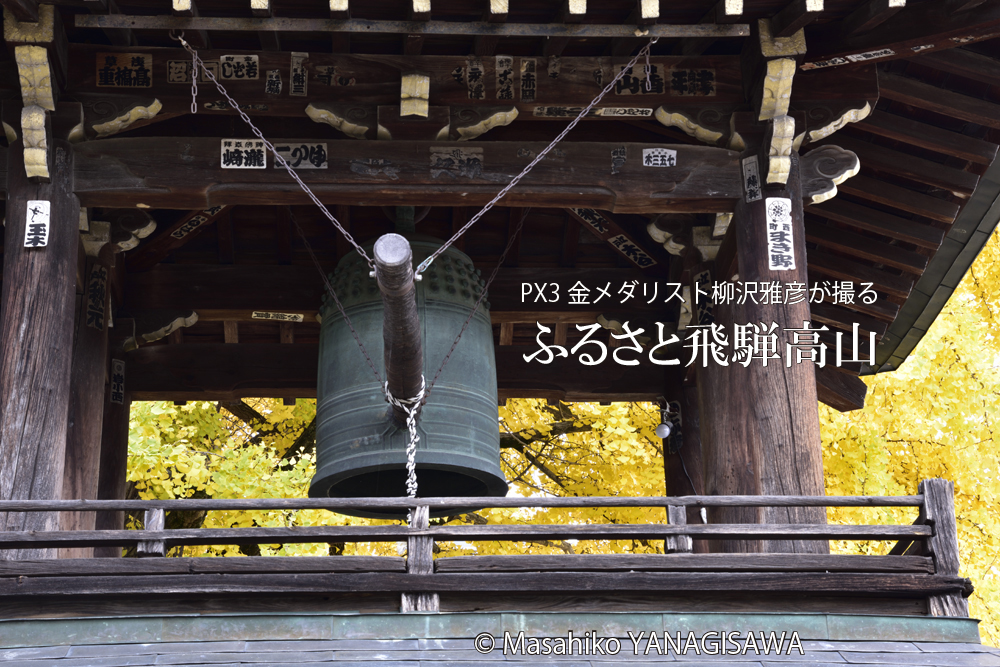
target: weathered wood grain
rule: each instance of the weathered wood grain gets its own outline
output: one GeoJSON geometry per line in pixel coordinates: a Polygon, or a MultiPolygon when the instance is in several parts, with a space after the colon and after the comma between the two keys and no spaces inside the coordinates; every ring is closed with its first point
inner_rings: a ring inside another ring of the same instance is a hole
{"type": "Polygon", "coordinates": [[[595,571],[601,572],[626,571],[783,572],[881,572],[934,574],[932,559],[916,556],[875,556],[792,554],[716,554],[686,554],[596,555],[584,554],[444,557],[435,560],[435,573],[468,572],[595,571]]]}
{"type": "Polygon", "coordinates": [[[884,71],[880,77],[880,90],[883,98],[899,102],[995,129],[1000,128],[1000,105],[937,87],[919,80],[884,71]]]}
{"type": "MultiPolygon", "coordinates": [[[[737,362],[724,367],[709,363],[710,368],[699,369],[700,410],[706,493],[740,493],[821,495],[824,489],[818,415],[815,367],[812,363],[769,366],[753,363],[745,367],[737,362]]],[[[793,153],[789,181],[784,187],[765,189],[760,200],[753,202],[738,201],[731,226],[735,226],[739,273],[741,281],[808,281],[802,203],[797,154],[793,153]],[[785,198],[791,203],[793,270],[777,271],[769,269],[767,206],[769,198],[785,198]]],[[[768,305],[749,303],[716,310],[716,323],[776,323],[779,329],[796,328],[810,320],[808,303],[768,305]]],[[[743,510],[718,510],[708,512],[712,522],[815,523],[825,521],[825,513],[811,509],[764,509],[754,512],[743,510]]],[[[823,553],[828,549],[826,544],[797,541],[785,541],[760,544],[723,542],[713,546],[724,551],[761,551],[823,553]]]]}
{"type": "Polygon", "coordinates": [[[967,199],[975,190],[980,178],[976,174],[912,155],[896,151],[889,148],[839,134],[823,143],[834,144],[857,154],[865,167],[881,172],[895,174],[917,182],[934,186],[948,191],[967,199]]]}
{"type": "MultiPolygon", "coordinates": [[[[463,505],[489,508],[554,507],[663,507],[668,505],[706,507],[921,507],[924,496],[833,496],[697,495],[693,496],[649,497],[599,496],[585,497],[504,497],[469,497],[463,499],[463,505]]],[[[169,510],[262,510],[390,508],[420,507],[447,508],[456,506],[454,498],[322,498],[212,499],[140,500],[0,500],[0,511],[133,511],[154,508],[169,510]]]]}
{"type": "MultiPolygon", "coordinates": [[[[919,489],[925,496],[924,516],[927,523],[933,526],[934,534],[926,542],[928,550],[933,558],[936,574],[940,576],[956,576],[961,565],[954,502],[954,482],[942,479],[927,479],[920,482],[919,489]]],[[[967,601],[962,593],[955,592],[950,594],[930,595],[928,601],[930,614],[934,616],[947,616],[968,617],[969,613],[967,601]]]]}
{"type": "MultiPolygon", "coordinates": [[[[78,310],[72,364],[72,393],[70,399],[64,476],[61,497],[68,499],[97,499],[104,410],[104,393],[107,367],[108,325],[111,313],[107,286],[106,282],[102,295],[89,295],[86,291],[81,297],[81,306],[78,310]],[[102,305],[103,313],[98,329],[96,320],[88,321],[87,310],[88,300],[92,297],[102,305]]],[[[91,513],[67,513],[60,516],[60,528],[67,530],[85,530],[95,528],[95,515],[91,513]]],[[[110,271],[113,260],[112,248],[108,247],[97,257],[89,258],[87,276],[96,270],[110,271]]],[[[92,556],[92,551],[86,550],[82,552],[67,552],[59,554],[61,558],[82,558],[92,556]]],[[[89,280],[84,280],[85,289],[89,290],[89,280]]]]}
{"type": "Polygon", "coordinates": [[[845,37],[843,33],[844,24],[836,21],[815,29],[809,37],[809,53],[803,68],[849,66],[853,63],[847,57],[883,52],[875,57],[877,62],[909,57],[914,53],[914,47],[922,47],[922,53],[954,48],[956,41],[966,44],[992,38],[1000,25],[1000,6],[992,4],[979,8],[976,12],[958,13],[951,11],[946,2],[924,2],[918,3],[870,30],[845,37]]]}
{"type": "Polygon", "coordinates": [[[58,531],[52,532],[6,531],[0,535],[0,549],[46,548],[55,547],[132,545],[140,542],[163,541],[168,548],[181,545],[339,542],[404,541],[412,537],[427,537],[437,540],[493,540],[516,541],[546,539],[658,539],[680,535],[717,540],[821,540],[838,539],[861,540],[894,540],[910,537],[926,537],[932,532],[929,526],[902,526],[795,524],[720,524],[688,525],[650,524],[632,525],[626,524],[596,525],[519,525],[439,526],[416,531],[402,526],[333,526],[278,528],[204,529],[181,529],[158,531],[58,531]]]}
{"type": "Polygon", "coordinates": [[[841,371],[830,365],[816,369],[817,391],[818,399],[824,403],[842,412],[846,412],[863,408],[867,391],[867,385],[859,378],[841,371]]]}
{"type": "MultiPolygon", "coordinates": [[[[97,497],[103,501],[119,501],[125,498],[127,483],[127,467],[129,426],[131,399],[129,388],[131,380],[130,367],[125,365],[125,392],[120,403],[112,401],[112,382],[108,383],[103,392],[104,402],[103,407],[104,415],[102,427],[98,487],[97,497]]],[[[125,356],[122,346],[125,340],[134,335],[135,329],[133,320],[120,318],[108,336],[108,363],[116,359],[124,362],[125,356]]],[[[112,511],[97,512],[95,528],[99,530],[124,530],[124,508],[108,508],[112,511]]],[[[121,549],[116,546],[94,548],[94,556],[100,558],[121,558],[121,549]]],[[[109,368],[109,379],[113,379],[109,368]]]]}
{"type": "MultiPolygon", "coordinates": [[[[935,126],[913,120],[904,116],[889,114],[882,111],[873,111],[870,116],[854,125],[857,129],[898,141],[980,164],[990,165],[996,157],[998,149],[996,144],[935,126]]],[[[970,53],[957,48],[952,50],[939,52],[928,57],[942,56],[957,53],[970,53]]],[[[991,63],[996,62],[982,56],[977,56],[991,63]]],[[[1000,85],[999,77],[996,85],[1000,85]]]]}
{"type": "MultiPolygon", "coordinates": [[[[691,496],[649,497],[601,496],[579,497],[469,497],[463,499],[463,505],[489,508],[554,507],[662,507],[670,505],[692,507],[763,507],[921,507],[924,496],[835,496],[695,495],[691,496]]],[[[278,510],[311,509],[405,508],[414,507],[448,508],[456,506],[454,498],[315,498],[217,499],[134,500],[0,500],[0,511],[132,511],[156,508],[167,510],[278,510]]]]}
{"type": "Polygon", "coordinates": [[[951,593],[962,589],[968,580],[952,576],[913,574],[862,573],[757,573],[750,577],[743,573],[694,573],[690,572],[616,573],[587,572],[442,574],[418,575],[383,572],[379,573],[339,573],[275,574],[267,576],[236,574],[166,575],[151,577],[32,577],[0,579],[0,596],[38,596],[61,595],[119,596],[270,594],[341,592],[366,593],[411,591],[432,593],[463,592],[565,592],[581,595],[598,591],[643,593],[686,591],[771,592],[870,596],[881,595],[916,597],[951,593]]]}
{"type": "MultiPolygon", "coordinates": [[[[31,183],[26,176],[21,143],[16,141],[8,152],[6,217],[3,265],[2,309],[0,316],[0,492],[0,499],[52,499],[61,497],[66,451],[67,429],[71,388],[76,272],[79,244],[79,202],[73,194],[73,152],[67,141],[49,141],[51,183],[31,183]],[[46,200],[51,204],[48,246],[40,248],[24,248],[27,201],[46,200]]],[[[58,516],[8,513],[0,517],[0,530],[45,530],[56,526],[58,516]]],[[[7,551],[1,558],[25,558],[33,555],[7,551]]]]}
{"type": "MultiPolygon", "coordinates": [[[[661,146],[677,152],[677,167],[659,168],[643,166],[642,151],[658,144],[564,143],[556,154],[539,163],[527,178],[502,200],[506,206],[589,207],[624,213],[651,213],[663,211],[729,211],[741,192],[735,153],[724,149],[681,145],[661,146]],[[619,165],[613,154],[624,149],[625,162],[619,165]]],[[[267,157],[267,169],[224,169],[220,167],[220,138],[155,138],[106,139],[78,144],[75,191],[86,206],[203,209],[226,204],[261,205],[307,204],[310,200],[283,170],[271,168],[273,157],[267,157]]],[[[441,147],[439,142],[344,142],[339,143],[336,159],[330,161],[329,168],[304,171],[299,175],[324,203],[358,205],[479,206],[487,203],[547,145],[535,142],[471,142],[441,147]]]]}
{"type": "Polygon", "coordinates": [[[138,576],[172,574],[264,574],[284,572],[406,572],[405,559],[398,557],[363,556],[338,556],[334,557],[268,557],[222,558],[106,559],[100,558],[6,561],[0,562],[0,577],[11,576],[138,576]]]}
{"type": "Polygon", "coordinates": [[[935,250],[943,243],[945,232],[924,222],[910,220],[838,198],[820,204],[811,206],[807,210],[807,214],[813,214],[863,230],[877,233],[895,240],[911,243],[919,247],[935,250]]]}

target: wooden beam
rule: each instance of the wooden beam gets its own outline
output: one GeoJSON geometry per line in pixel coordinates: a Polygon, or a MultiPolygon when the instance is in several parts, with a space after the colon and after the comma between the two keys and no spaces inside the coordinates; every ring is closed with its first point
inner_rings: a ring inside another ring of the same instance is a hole
{"type": "Polygon", "coordinates": [[[814,250],[809,255],[809,267],[811,271],[842,280],[852,280],[856,283],[865,282],[872,282],[875,288],[888,294],[905,299],[912,289],[915,279],[911,276],[900,276],[840,256],[814,250]]]}
{"type": "MultiPolygon", "coordinates": [[[[85,0],[85,6],[92,14],[119,14],[121,13],[115,0],[85,0]]],[[[130,29],[106,29],[103,31],[113,45],[118,46],[127,47],[131,45],[133,41],[133,36],[130,29]]]]}
{"type": "MultiPolygon", "coordinates": [[[[172,0],[172,12],[175,16],[189,18],[199,17],[200,13],[196,0],[172,0]]],[[[190,29],[185,31],[185,37],[195,48],[202,49],[207,49],[211,48],[211,42],[207,30],[203,29],[190,29]]]]}
{"type": "Polygon", "coordinates": [[[988,0],[946,0],[946,5],[949,11],[955,13],[964,12],[973,9],[983,4],[988,0]]]}
{"type": "Polygon", "coordinates": [[[834,366],[829,365],[816,369],[817,389],[818,399],[825,404],[841,412],[863,409],[867,390],[865,382],[858,377],[842,372],[834,366]]]}
{"type": "Polygon", "coordinates": [[[335,20],[344,20],[350,18],[349,0],[329,0],[330,19],[335,20]]]}
{"type": "Polygon", "coordinates": [[[895,101],[981,125],[1000,130],[1000,105],[951,91],[914,79],[883,71],[880,77],[880,89],[883,98],[895,101]]]}
{"type": "Polygon", "coordinates": [[[848,180],[837,186],[842,191],[869,201],[879,203],[944,223],[951,224],[957,216],[960,209],[958,204],[879,180],[862,174],[848,180]]]}
{"type": "Polygon", "coordinates": [[[842,26],[838,23],[815,28],[809,39],[809,55],[802,67],[806,69],[849,65],[855,62],[872,60],[878,62],[909,57],[916,52],[926,53],[953,48],[957,43],[968,44],[994,37],[1000,26],[1000,4],[988,3],[975,12],[954,13],[949,10],[946,2],[922,2],[868,32],[845,38],[841,32],[842,26]]]}
{"type": "MultiPolygon", "coordinates": [[[[3,249],[2,315],[0,322],[0,441],[0,475],[4,480],[2,498],[61,498],[66,451],[73,345],[76,272],[79,244],[80,204],[72,192],[73,156],[71,145],[61,140],[51,142],[50,183],[35,183],[27,179],[20,142],[15,142],[7,153],[8,163],[5,238],[3,249]],[[26,247],[29,215],[35,224],[47,223],[47,246],[26,247]],[[43,201],[48,208],[48,216],[40,210],[43,201]]],[[[45,530],[57,526],[58,515],[1,514],[0,527],[6,530],[45,530]]],[[[0,558],[47,557],[44,553],[23,554],[7,551],[0,558]]]]}
{"type": "Polygon", "coordinates": [[[128,254],[126,265],[130,273],[139,272],[147,270],[164,259],[172,252],[185,244],[200,233],[206,227],[219,218],[227,208],[222,206],[209,209],[193,211],[182,216],[171,225],[163,226],[156,237],[142,243],[139,248],[128,254]]]}
{"type": "MultiPolygon", "coordinates": [[[[131,319],[121,318],[115,321],[115,327],[109,332],[107,357],[108,361],[107,382],[102,395],[104,399],[98,486],[97,498],[104,500],[120,500],[125,498],[127,486],[127,465],[131,396],[129,392],[129,369],[125,362],[124,341],[135,335],[134,324],[131,319]]],[[[124,530],[124,511],[103,511],[96,514],[95,526],[97,530],[124,530]]],[[[94,556],[98,558],[121,558],[122,552],[120,547],[95,547],[94,556]]]]}
{"type": "MultiPolygon", "coordinates": [[[[160,264],[149,271],[130,275],[125,287],[124,307],[136,312],[146,310],[216,312],[215,320],[225,320],[228,313],[260,311],[299,313],[314,311],[319,307],[324,290],[323,281],[313,266],[160,264]]],[[[576,314],[588,317],[606,310],[637,318],[655,319],[662,316],[662,309],[668,295],[662,288],[656,304],[633,298],[625,304],[607,299],[592,303],[599,296],[595,286],[620,285],[629,281],[645,282],[654,279],[637,270],[621,269],[501,268],[490,290],[490,309],[495,321],[533,322],[539,314],[548,314],[551,323],[576,314]],[[541,301],[536,292],[522,297],[522,285],[531,283],[556,285],[563,298],[558,304],[541,301]],[[576,305],[568,303],[568,291],[578,281],[594,290],[588,303],[576,305]]]]}
{"type": "MultiPolygon", "coordinates": [[[[744,11],[744,0],[719,0],[711,10],[702,17],[700,24],[728,24],[733,23],[741,19],[744,11]]],[[[716,40],[707,38],[705,39],[689,39],[682,42],[676,47],[674,52],[686,56],[697,56],[706,52],[716,40]]]]}
{"type": "MultiPolygon", "coordinates": [[[[488,5],[482,20],[493,23],[506,23],[508,15],[508,0],[487,0],[488,5]]],[[[494,56],[500,38],[493,36],[476,36],[474,44],[473,53],[480,56],[494,56]]]]}
{"type": "MultiPolygon", "coordinates": [[[[924,598],[933,595],[961,595],[968,585],[968,579],[952,576],[900,573],[840,573],[836,574],[775,572],[748,576],[744,573],[636,572],[527,572],[482,574],[462,573],[417,575],[392,572],[348,573],[316,573],[309,576],[294,573],[256,574],[233,574],[165,575],[144,577],[96,576],[73,578],[25,577],[23,582],[13,577],[0,579],[0,596],[139,596],[157,601],[167,595],[198,597],[240,594],[257,597],[279,594],[303,596],[336,593],[368,594],[377,592],[458,594],[476,592],[568,593],[578,595],[580,591],[598,591],[614,595],[633,594],[656,595],[710,591],[725,593],[745,592],[808,595],[822,594],[840,596],[849,591],[880,597],[924,598]]],[[[245,531],[266,531],[272,534],[264,543],[291,542],[274,529],[241,529],[245,531]]],[[[297,528],[303,535],[316,533],[315,542],[327,542],[336,540],[310,528],[297,528]]],[[[210,532],[210,528],[175,532],[210,532]]],[[[289,536],[294,536],[293,529],[286,529],[289,536]]]]}
{"type": "MultiPolygon", "coordinates": [[[[350,106],[374,107],[399,104],[400,77],[416,71],[429,76],[436,106],[469,107],[497,107],[493,63],[485,61],[486,94],[481,98],[470,98],[467,80],[456,80],[454,70],[469,67],[468,56],[345,55],[310,52],[307,68],[309,72],[309,103],[344,104],[345,87],[340,81],[359,83],[350,89],[350,106]],[[339,77],[325,75],[335,69],[339,77]]],[[[170,82],[169,65],[171,61],[190,62],[190,54],[180,48],[144,47],[152,56],[150,87],[117,88],[97,85],[97,64],[103,65],[105,56],[129,52],[128,48],[75,44],[69,46],[69,72],[66,91],[74,96],[89,95],[86,101],[113,100],[117,109],[128,108],[130,102],[147,106],[156,98],[164,107],[156,114],[190,113],[190,87],[170,82]]],[[[524,59],[534,60],[540,76],[533,101],[522,101],[519,88],[505,106],[516,106],[525,119],[567,121],[566,115],[543,111],[548,107],[586,106],[602,90],[593,73],[600,69],[602,81],[608,82],[618,73],[611,62],[598,57],[569,57],[558,60],[558,77],[547,76],[550,67],[557,64],[544,57],[514,57],[514,69],[518,72],[524,59]]],[[[744,102],[739,58],[735,56],[704,56],[695,60],[673,56],[657,56],[650,59],[661,77],[671,69],[712,70],[712,104],[740,104],[744,102]]],[[[260,79],[230,79],[222,82],[251,115],[303,117],[303,99],[267,95],[260,79]]],[[[648,93],[629,80],[607,96],[601,106],[616,108],[652,108],[666,103],[699,108],[705,104],[705,95],[678,95],[667,84],[648,93]]],[[[291,52],[257,52],[260,78],[268,69],[288,70],[291,52]]],[[[219,49],[202,51],[199,55],[208,63],[230,53],[219,49]]],[[[828,85],[815,87],[819,99],[828,99],[839,94],[828,85]]],[[[216,97],[202,101],[202,113],[227,113],[217,108],[206,109],[204,105],[216,97]]],[[[92,111],[88,117],[88,128],[97,118],[92,111]]]]}
{"type": "Polygon", "coordinates": [[[922,54],[912,59],[912,62],[952,74],[991,85],[1000,85],[1000,74],[996,70],[997,61],[990,57],[961,48],[955,48],[926,54],[922,54]]]}
{"type": "MultiPolygon", "coordinates": [[[[84,28],[124,28],[158,30],[182,29],[237,31],[252,31],[269,30],[293,32],[334,32],[439,35],[498,35],[504,37],[543,37],[606,38],[635,37],[633,25],[587,24],[572,27],[561,24],[523,23],[494,24],[487,22],[419,21],[394,21],[351,19],[341,21],[283,17],[266,19],[248,19],[232,17],[201,17],[186,19],[163,16],[95,16],[77,15],[75,25],[84,28]]],[[[679,25],[657,24],[648,27],[650,37],[672,38],[693,37],[745,37],[750,33],[747,24],[718,25],[679,25]]]]}
{"type": "Polygon", "coordinates": [[[807,222],[805,228],[807,240],[820,246],[833,249],[845,254],[896,268],[918,276],[922,274],[929,260],[925,255],[904,249],[900,247],[830,225],[807,222]]]}
{"type": "Polygon", "coordinates": [[[2,0],[2,5],[4,9],[8,11],[20,22],[38,22],[39,18],[38,0],[2,0]]]}
{"type": "Polygon", "coordinates": [[[824,0],[793,0],[771,18],[772,36],[777,37],[789,37],[814,21],[819,18],[824,9],[824,0]]]}
{"type": "Polygon", "coordinates": [[[998,150],[997,144],[928,124],[919,122],[903,116],[894,115],[883,111],[874,111],[871,115],[853,126],[859,130],[979,164],[990,165],[996,157],[998,150]]]}
{"type": "MultiPolygon", "coordinates": [[[[113,247],[107,247],[101,254],[89,258],[84,292],[80,296],[73,351],[72,380],[62,497],[66,499],[97,499],[104,410],[104,392],[107,368],[108,327],[111,315],[109,287],[110,270],[114,262],[113,247]]],[[[63,513],[60,517],[60,530],[86,530],[95,528],[95,515],[91,513],[63,513]]],[[[93,556],[92,549],[75,550],[70,549],[60,553],[60,558],[87,558],[93,556]]]]}
{"type": "MultiPolygon", "coordinates": [[[[539,162],[525,185],[507,194],[504,205],[562,207],[583,206],[624,213],[651,213],[667,211],[725,212],[731,209],[742,191],[735,153],[723,149],[682,145],[567,143],[561,149],[565,157],[539,162]],[[643,151],[655,148],[675,152],[676,167],[654,168],[643,165],[643,151]],[[566,180],[566,168],[572,164],[573,181],[566,180]]],[[[82,203],[88,206],[203,209],[226,204],[265,205],[307,204],[310,200],[280,169],[229,169],[220,167],[220,138],[117,138],[79,144],[75,186],[82,203]],[[177,151],[182,140],[186,151],[177,151]]],[[[481,206],[528,163],[522,155],[540,152],[546,144],[515,142],[464,143],[453,149],[442,149],[439,142],[341,142],[338,160],[325,169],[300,173],[323,202],[354,205],[481,206]]]]}
{"type": "MultiPolygon", "coordinates": [[[[619,554],[609,555],[587,554],[474,556],[441,557],[435,560],[435,573],[480,572],[598,571],[604,572],[625,571],[791,572],[881,572],[935,574],[931,558],[918,556],[818,555],[810,554],[704,554],[619,554]]],[[[44,562],[31,565],[48,572],[44,562]]],[[[74,568],[82,570],[86,563],[72,563],[74,568]]],[[[140,566],[129,563],[138,573],[140,566]]]]}
{"type": "Polygon", "coordinates": [[[823,141],[822,144],[835,145],[855,153],[867,169],[898,175],[911,180],[946,190],[959,197],[968,198],[973,194],[979,182],[979,176],[971,172],[952,167],[930,160],[905,153],[899,152],[887,147],[857,139],[853,137],[840,135],[823,141]]]}
{"type": "Polygon", "coordinates": [[[887,21],[906,6],[906,0],[867,0],[862,5],[843,20],[842,31],[846,37],[863,34],[872,30],[887,21]]]}
{"type": "MultiPolygon", "coordinates": [[[[316,396],[318,358],[318,346],[307,344],[242,344],[236,345],[187,343],[182,345],[157,345],[141,347],[127,355],[131,394],[134,400],[228,400],[256,396],[311,398],[316,396]]],[[[650,365],[633,368],[607,363],[597,367],[584,366],[574,359],[556,359],[551,365],[527,364],[522,356],[536,351],[534,346],[505,346],[496,348],[500,400],[510,397],[558,398],[562,400],[615,401],[653,400],[662,393],[666,382],[663,368],[650,365]]]]}

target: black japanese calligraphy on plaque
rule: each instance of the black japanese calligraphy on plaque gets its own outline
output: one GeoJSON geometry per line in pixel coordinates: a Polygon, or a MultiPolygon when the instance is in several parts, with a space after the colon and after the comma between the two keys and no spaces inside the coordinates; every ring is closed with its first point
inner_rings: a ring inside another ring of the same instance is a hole
{"type": "Polygon", "coordinates": [[[50,224],[50,202],[46,200],[28,200],[26,206],[26,223],[24,247],[29,248],[38,248],[47,246],[50,224]]]}
{"type": "Polygon", "coordinates": [[[627,148],[623,145],[612,150],[612,167],[611,174],[619,174],[621,169],[625,164],[627,159],[627,148]]]}
{"type": "Polygon", "coordinates": [[[603,217],[597,210],[588,208],[572,208],[571,210],[575,216],[582,220],[600,234],[606,234],[609,230],[606,220],[603,217]]]}
{"type": "Polygon", "coordinates": [[[483,170],[483,156],[484,152],[482,148],[430,147],[430,172],[433,179],[443,175],[453,178],[465,177],[471,179],[482,176],[483,170]]]}
{"type": "MultiPolygon", "coordinates": [[[[173,84],[190,84],[191,80],[192,64],[190,60],[170,60],[168,63],[168,71],[167,82],[173,84]]],[[[206,68],[215,78],[219,77],[219,61],[202,61],[204,69],[199,68],[199,82],[206,83],[211,81],[205,72],[206,68]]]]}
{"type": "Polygon", "coordinates": [[[98,53],[96,57],[96,86],[103,87],[147,88],[152,87],[152,78],[151,74],[153,58],[151,54],[123,53],[98,53]]]}
{"type": "MultiPolygon", "coordinates": [[[[293,169],[328,169],[328,163],[327,143],[313,143],[311,144],[275,144],[275,150],[288,164],[293,169]]],[[[275,160],[273,166],[275,168],[284,168],[275,160]]]]}
{"type": "Polygon", "coordinates": [[[670,69],[669,74],[669,89],[672,96],[716,96],[715,69],[670,69]]]}
{"type": "Polygon", "coordinates": [[[256,55],[224,55],[220,57],[219,78],[223,80],[237,81],[244,80],[254,80],[259,79],[259,57],[256,55]]]}
{"type": "Polygon", "coordinates": [[[308,53],[302,52],[291,52],[290,88],[289,94],[292,96],[306,96],[308,91],[308,85],[307,71],[305,66],[305,62],[308,58],[308,53]]]}
{"type": "Polygon", "coordinates": [[[266,165],[265,146],[262,140],[241,140],[225,139],[221,142],[221,168],[226,169],[264,169],[266,165]]]}
{"type": "Polygon", "coordinates": [[[695,299],[697,305],[695,320],[699,326],[706,326],[714,323],[714,312],[712,300],[708,298],[701,299],[696,295],[704,295],[711,294],[712,290],[712,277],[710,271],[706,270],[698,273],[693,276],[695,299]]]}
{"type": "Polygon", "coordinates": [[[656,264],[655,260],[637,246],[629,237],[624,234],[619,234],[608,239],[608,242],[618,250],[622,254],[640,268],[644,268],[656,264]]]}
{"type": "Polygon", "coordinates": [[[265,83],[265,94],[277,96],[281,94],[282,88],[282,83],[280,70],[268,70],[267,73],[265,83]]]}
{"type": "Polygon", "coordinates": [[[223,206],[215,206],[200,213],[192,217],[175,230],[171,232],[170,236],[178,240],[185,237],[209,221],[214,216],[222,210],[223,206]]]}
{"type": "Polygon", "coordinates": [[[642,153],[643,157],[643,166],[650,167],[671,167],[676,166],[676,150],[661,148],[652,148],[648,149],[643,149],[642,153]]]}
{"type": "Polygon", "coordinates": [[[300,314],[273,312],[258,311],[252,311],[252,319],[267,320],[273,320],[285,322],[293,322],[300,323],[304,321],[304,315],[300,314]]]}
{"type": "Polygon", "coordinates": [[[469,99],[485,99],[485,71],[481,60],[473,57],[469,57],[464,73],[468,92],[469,99]]]}
{"type": "Polygon", "coordinates": [[[795,270],[796,266],[795,262],[794,247],[791,213],[791,200],[787,198],[766,198],[765,203],[768,246],[768,255],[769,269],[773,271],[780,271],[795,270]]]}
{"type": "Polygon", "coordinates": [[[644,66],[637,65],[627,69],[623,66],[619,66],[619,71],[626,72],[618,81],[615,86],[616,95],[640,95],[651,94],[658,95],[664,93],[665,84],[658,65],[651,65],[648,78],[644,66]]]}
{"type": "Polygon", "coordinates": [[[124,402],[125,361],[114,358],[111,363],[110,401],[121,406],[124,402]]]}
{"type": "Polygon", "coordinates": [[[761,199],[761,186],[758,162],[756,155],[742,159],[742,167],[745,201],[749,203],[761,199]]]}
{"type": "Polygon", "coordinates": [[[535,102],[537,91],[537,60],[524,58],[520,62],[520,91],[521,101],[526,102],[535,102]]]}
{"type": "Polygon", "coordinates": [[[86,326],[102,331],[105,327],[105,314],[107,302],[107,288],[108,268],[95,263],[91,269],[87,287],[87,302],[85,316],[86,326]]]}
{"type": "Polygon", "coordinates": [[[510,56],[497,56],[495,65],[496,85],[496,94],[498,100],[511,101],[514,99],[513,90],[514,79],[513,70],[513,58],[510,56]]]}

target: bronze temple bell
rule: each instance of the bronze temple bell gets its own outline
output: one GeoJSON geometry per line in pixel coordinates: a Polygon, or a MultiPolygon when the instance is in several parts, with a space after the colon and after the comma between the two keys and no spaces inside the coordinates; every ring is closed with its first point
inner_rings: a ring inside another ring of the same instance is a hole
{"type": "MultiPolygon", "coordinates": [[[[411,281],[412,269],[442,245],[439,240],[413,235],[387,234],[365,250],[376,257],[380,280],[370,277],[366,260],[355,252],[341,259],[330,280],[374,366],[387,377],[394,397],[411,398],[419,392],[421,371],[429,385],[485,286],[469,257],[454,248],[446,249],[416,283],[411,281]]],[[[325,294],[322,308],[317,397],[316,473],[310,487],[309,497],[406,497],[406,448],[409,440],[404,411],[391,407],[333,299],[325,294]]],[[[417,430],[420,437],[416,457],[418,497],[505,496],[508,487],[500,469],[496,366],[488,303],[484,300],[451,356],[420,413],[417,430]]],[[[399,518],[406,510],[394,514],[353,512],[359,515],[399,518]]]]}

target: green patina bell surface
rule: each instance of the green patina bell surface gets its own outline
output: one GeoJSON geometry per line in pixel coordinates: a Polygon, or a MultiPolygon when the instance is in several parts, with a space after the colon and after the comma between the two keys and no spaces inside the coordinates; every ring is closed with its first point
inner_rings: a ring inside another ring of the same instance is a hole
{"type": "MultiPolygon", "coordinates": [[[[309,497],[406,497],[406,448],[410,434],[393,422],[391,408],[333,299],[326,295],[323,301],[317,396],[317,471],[310,486],[309,497]]],[[[488,303],[484,301],[463,335],[420,414],[418,425],[417,469],[418,497],[504,496],[508,488],[500,468],[496,367],[488,303]]],[[[415,286],[423,341],[425,379],[429,385],[485,285],[468,256],[451,247],[435,261],[415,286]]],[[[334,288],[373,362],[384,378],[383,339],[383,308],[381,294],[366,262],[356,252],[342,259],[331,278],[334,288]]],[[[437,240],[408,234],[416,265],[442,244],[437,240]]],[[[367,516],[391,516],[386,514],[356,513],[367,516]]]]}

